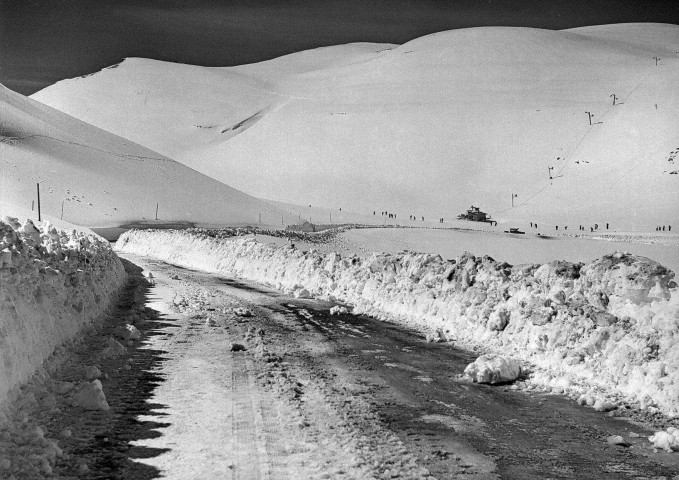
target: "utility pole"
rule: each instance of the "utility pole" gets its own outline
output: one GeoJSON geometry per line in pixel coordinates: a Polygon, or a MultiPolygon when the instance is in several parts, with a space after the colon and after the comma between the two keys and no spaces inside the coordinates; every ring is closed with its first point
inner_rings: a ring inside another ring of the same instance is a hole
{"type": "Polygon", "coordinates": [[[64,200],[62,200],[61,209],[61,215],[60,219],[64,220],[63,219],[64,205],[64,200]]]}
{"type": "Polygon", "coordinates": [[[553,179],[552,174],[552,170],[553,172],[554,167],[548,167],[548,171],[549,179],[551,180],[553,179]]]}
{"type": "Polygon", "coordinates": [[[514,207],[514,198],[518,197],[518,194],[516,194],[512,193],[511,197],[512,203],[512,207],[514,207]]]}
{"type": "Polygon", "coordinates": [[[330,212],[329,216],[330,214],[330,222],[332,225],[332,213],[330,212]]]}
{"type": "Polygon", "coordinates": [[[612,94],[609,96],[613,98],[613,105],[616,105],[616,100],[617,98],[615,94],[612,94]]]}
{"type": "Polygon", "coordinates": [[[656,56],[652,57],[655,59],[655,65],[657,66],[660,59],[660,57],[656,56]]]}
{"type": "Polygon", "coordinates": [[[590,112],[588,111],[584,112],[588,114],[589,122],[590,127],[592,124],[592,118],[594,115],[590,112]]]}
{"type": "Polygon", "coordinates": [[[38,221],[41,221],[41,210],[40,193],[39,182],[36,184],[37,188],[37,195],[38,213],[38,221]]]}
{"type": "Polygon", "coordinates": [[[155,215],[155,220],[158,220],[158,212],[159,204],[157,201],[155,215]]]}

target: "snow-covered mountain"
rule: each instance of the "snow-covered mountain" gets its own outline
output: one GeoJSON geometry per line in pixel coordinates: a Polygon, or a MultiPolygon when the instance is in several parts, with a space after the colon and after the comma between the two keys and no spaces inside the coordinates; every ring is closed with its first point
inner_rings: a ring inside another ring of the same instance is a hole
{"type": "Polygon", "coordinates": [[[419,38],[400,46],[380,44],[352,44],[300,52],[263,63],[226,68],[208,68],[133,58],[86,77],[62,81],[32,96],[36,100],[147,147],[253,195],[301,204],[310,204],[368,212],[388,210],[406,217],[411,214],[451,218],[475,203],[499,219],[530,221],[576,228],[611,223],[611,228],[653,230],[656,225],[679,224],[679,165],[675,164],[679,141],[679,26],[662,24],[622,24],[555,31],[527,28],[487,27],[447,31],[419,38]]]}
{"type": "Polygon", "coordinates": [[[0,164],[2,175],[0,182],[0,204],[4,215],[33,208],[37,214],[37,192],[36,183],[40,183],[42,215],[90,227],[113,227],[133,223],[154,223],[157,215],[159,222],[188,222],[206,225],[231,224],[255,224],[259,222],[280,225],[283,212],[270,204],[245,194],[149,149],[105,131],[0,86],[0,164]]]}

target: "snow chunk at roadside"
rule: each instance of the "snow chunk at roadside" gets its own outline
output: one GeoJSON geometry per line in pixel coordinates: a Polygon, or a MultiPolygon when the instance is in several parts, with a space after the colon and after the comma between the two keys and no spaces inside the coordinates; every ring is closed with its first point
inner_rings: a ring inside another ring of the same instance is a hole
{"type": "Polygon", "coordinates": [[[96,379],[81,386],[75,394],[73,400],[75,405],[79,406],[86,410],[99,410],[108,411],[110,408],[105,396],[100,380],[96,379]]]}
{"type": "Polygon", "coordinates": [[[656,432],[648,438],[655,448],[663,449],[667,452],[675,451],[679,451],[679,429],[671,427],[664,431],[656,432]]]}
{"type": "Polygon", "coordinates": [[[514,381],[518,378],[521,372],[520,364],[514,360],[491,354],[487,354],[479,357],[472,363],[466,367],[464,373],[477,383],[487,383],[494,384],[514,381]]]}

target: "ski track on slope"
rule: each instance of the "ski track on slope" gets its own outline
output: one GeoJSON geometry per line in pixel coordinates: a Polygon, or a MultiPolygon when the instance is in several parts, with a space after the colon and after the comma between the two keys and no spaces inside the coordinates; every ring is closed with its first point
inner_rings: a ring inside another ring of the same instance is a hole
{"type": "Polygon", "coordinates": [[[5,140],[24,140],[32,138],[43,138],[66,144],[78,146],[110,155],[123,158],[135,158],[145,160],[154,160],[166,163],[178,163],[172,159],[164,158],[152,157],[129,154],[124,154],[101,149],[88,145],[61,139],[46,135],[33,134],[22,137],[8,137],[0,142],[1,143],[6,143],[5,140]]]}

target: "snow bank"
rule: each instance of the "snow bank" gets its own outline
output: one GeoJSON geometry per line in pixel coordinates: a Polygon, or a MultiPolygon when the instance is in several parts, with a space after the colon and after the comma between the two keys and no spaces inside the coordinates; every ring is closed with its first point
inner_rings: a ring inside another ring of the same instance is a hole
{"type": "Polygon", "coordinates": [[[552,388],[557,391],[589,396],[595,401],[627,402],[643,408],[654,407],[671,416],[679,415],[679,292],[671,271],[649,259],[620,252],[603,257],[586,264],[556,261],[541,265],[511,265],[467,254],[454,260],[444,261],[437,255],[408,252],[345,258],[336,253],[301,252],[293,247],[261,244],[252,239],[218,240],[198,231],[129,231],[121,237],[116,248],[123,252],[153,256],[181,266],[260,281],[291,292],[305,289],[315,296],[352,303],[355,312],[400,322],[424,330],[442,330],[448,338],[464,346],[474,346],[529,362],[535,367],[532,381],[552,388]]]}
{"type": "Polygon", "coordinates": [[[57,346],[74,337],[82,327],[101,314],[109,305],[111,297],[124,282],[125,274],[122,264],[107,242],[91,234],[59,231],[45,221],[39,230],[30,219],[22,225],[14,218],[6,217],[0,224],[0,405],[5,401],[13,388],[28,379],[57,346]]]}

